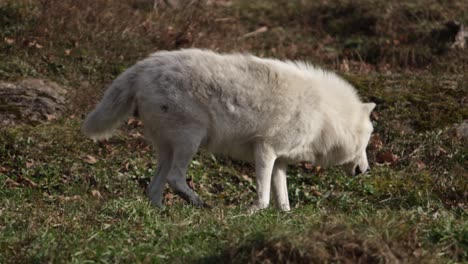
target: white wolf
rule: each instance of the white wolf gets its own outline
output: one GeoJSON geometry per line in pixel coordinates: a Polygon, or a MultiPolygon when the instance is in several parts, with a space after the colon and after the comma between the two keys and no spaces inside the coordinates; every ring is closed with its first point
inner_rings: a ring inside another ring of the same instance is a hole
{"type": "Polygon", "coordinates": [[[205,50],[190,49],[178,51],[157,52],[126,70],[112,84],[95,110],[88,115],[82,128],[84,134],[96,140],[109,137],[126,118],[137,110],[144,124],[145,136],[152,144],[158,155],[159,162],[157,170],[148,187],[148,194],[153,205],[162,207],[164,187],[167,181],[171,188],[192,204],[199,206],[206,205],[186,183],[186,174],[189,163],[199,148],[254,163],[258,198],[253,204],[251,210],[256,211],[269,206],[271,185],[276,206],[282,210],[290,210],[286,181],[286,166],[304,160],[320,166],[343,165],[350,175],[368,171],[366,148],[373,128],[369,116],[376,104],[361,102],[352,86],[334,74],[301,62],[285,62],[242,54],[225,55],[205,50]]]}

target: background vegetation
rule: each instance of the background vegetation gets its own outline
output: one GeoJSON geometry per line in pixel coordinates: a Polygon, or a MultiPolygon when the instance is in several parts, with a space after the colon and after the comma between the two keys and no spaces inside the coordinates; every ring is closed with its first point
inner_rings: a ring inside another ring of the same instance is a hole
{"type": "Polygon", "coordinates": [[[455,20],[468,25],[468,2],[427,0],[405,1],[366,0],[358,1],[335,0],[331,1],[211,1],[207,4],[197,3],[181,8],[164,5],[154,10],[152,1],[132,0],[121,1],[101,0],[2,0],[0,4],[0,79],[12,81],[27,77],[50,79],[70,88],[70,106],[65,116],[41,125],[24,124],[0,129],[0,263],[60,262],[210,262],[379,263],[420,262],[431,263],[460,263],[468,261],[468,232],[467,211],[468,185],[467,139],[456,133],[457,124],[468,118],[468,51],[450,48],[453,35],[446,23],[455,20]],[[368,149],[372,172],[361,177],[347,178],[339,168],[318,168],[305,163],[292,166],[288,170],[289,194],[294,209],[286,214],[270,210],[248,216],[245,209],[254,197],[253,170],[250,165],[224,158],[200,155],[191,163],[188,180],[193,187],[214,209],[195,209],[167,190],[165,209],[155,209],[148,204],[144,191],[157,164],[141,134],[141,123],[130,120],[110,141],[96,144],[80,135],[79,128],[82,119],[100,97],[113,78],[129,66],[153,52],[188,47],[207,48],[220,51],[243,51],[266,57],[305,60],[338,72],[355,85],[364,101],[377,102],[376,112],[372,116],[376,130],[368,149]]]}

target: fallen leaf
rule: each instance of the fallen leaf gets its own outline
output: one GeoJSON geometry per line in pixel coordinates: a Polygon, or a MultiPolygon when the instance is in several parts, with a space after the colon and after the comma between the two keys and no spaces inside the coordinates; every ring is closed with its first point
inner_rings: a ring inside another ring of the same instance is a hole
{"type": "Polygon", "coordinates": [[[5,37],[4,40],[7,44],[11,45],[14,44],[15,40],[13,38],[5,37]]]}
{"type": "Polygon", "coordinates": [[[27,169],[28,168],[29,169],[30,168],[34,165],[34,161],[30,160],[32,161],[26,161],[25,165],[27,169]]]}
{"type": "Polygon", "coordinates": [[[8,172],[9,170],[7,168],[0,166],[0,172],[8,172]]]}
{"type": "Polygon", "coordinates": [[[376,112],[374,110],[371,114],[371,120],[378,121],[380,119],[380,115],[376,112]]]}
{"type": "Polygon", "coordinates": [[[142,125],[142,121],[132,117],[127,121],[127,125],[131,125],[140,126],[142,125]]]}
{"type": "Polygon", "coordinates": [[[419,248],[415,250],[414,249],[413,254],[414,256],[419,258],[420,257],[422,256],[424,252],[423,249],[419,248]]]}
{"type": "Polygon", "coordinates": [[[150,152],[151,150],[151,146],[149,145],[144,145],[143,150],[143,152],[150,152]]]}
{"type": "Polygon", "coordinates": [[[268,31],[268,27],[264,26],[261,27],[252,32],[247,33],[242,36],[245,38],[257,35],[268,31]]]}
{"type": "Polygon", "coordinates": [[[230,22],[235,21],[235,18],[229,17],[225,17],[221,18],[217,18],[213,21],[218,22],[230,22]]]}
{"type": "Polygon", "coordinates": [[[92,191],[91,189],[91,192],[92,196],[93,196],[99,199],[102,199],[102,196],[98,190],[93,189],[92,191]]]}
{"type": "Polygon", "coordinates": [[[349,64],[347,59],[344,59],[340,65],[340,71],[342,71],[346,73],[349,72],[350,69],[349,64]]]}
{"type": "Polygon", "coordinates": [[[322,173],[324,170],[321,166],[315,166],[315,172],[318,174],[322,173]]]}
{"type": "Polygon", "coordinates": [[[164,195],[164,200],[166,205],[172,205],[174,197],[175,196],[171,193],[169,192],[164,195]]]}
{"type": "Polygon", "coordinates": [[[246,181],[250,183],[252,183],[252,177],[251,179],[248,175],[244,174],[240,177],[246,181]]]}
{"type": "Polygon", "coordinates": [[[65,55],[68,56],[70,55],[71,51],[71,49],[66,49],[64,52],[65,55]]]}
{"type": "Polygon", "coordinates": [[[143,138],[143,135],[142,134],[138,132],[133,132],[135,133],[131,133],[130,136],[133,138],[143,138]]]}
{"type": "Polygon", "coordinates": [[[45,114],[46,120],[49,121],[56,120],[57,118],[57,116],[52,114],[45,114]]]}
{"type": "Polygon", "coordinates": [[[27,45],[30,47],[35,47],[37,43],[34,39],[33,41],[28,42],[27,45]]]}
{"type": "Polygon", "coordinates": [[[436,156],[440,156],[442,153],[443,155],[447,154],[447,151],[443,148],[439,146],[437,151],[436,156]]]}
{"type": "Polygon", "coordinates": [[[322,193],[317,190],[315,186],[312,186],[311,189],[311,193],[315,196],[320,197],[318,196],[322,196],[322,193]]]}
{"type": "Polygon", "coordinates": [[[26,177],[22,176],[18,176],[18,178],[17,182],[18,182],[26,186],[34,188],[38,186],[39,185],[30,179],[26,177]]]}
{"type": "Polygon", "coordinates": [[[377,151],[382,149],[384,145],[379,134],[378,135],[377,133],[372,135],[369,141],[369,149],[372,150],[377,150],[377,151]]]}
{"type": "Polygon", "coordinates": [[[389,150],[381,152],[380,152],[376,155],[376,159],[378,163],[383,164],[391,164],[397,161],[398,159],[399,158],[395,155],[389,150]]]}
{"type": "Polygon", "coordinates": [[[75,196],[59,196],[58,198],[61,202],[76,201],[81,199],[82,198],[78,195],[73,195],[75,196]]]}
{"type": "Polygon", "coordinates": [[[20,187],[18,186],[22,185],[17,182],[9,178],[7,178],[5,182],[6,186],[11,187],[9,188],[20,187]]]}
{"type": "Polygon", "coordinates": [[[421,161],[416,161],[416,163],[418,170],[422,170],[426,168],[426,164],[421,161]]]}
{"type": "Polygon", "coordinates": [[[305,162],[304,164],[303,162],[303,165],[306,169],[311,170],[313,169],[313,165],[310,163],[305,162]]]}
{"type": "Polygon", "coordinates": [[[90,155],[86,155],[84,160],[88,163],[90,164],[94,164],[97,163],[97,159],[94,157],[90,155]]]}
{"type": "Polygon", "coordinates": [[[124,165],[125,170],[128,171],[129,171],[130,162],[126,162],[124,165]]]}
{"type": "Polygon", "coordinates": [[[196,190],[195,185],[195,183],[194,183],[192,178],[191,178],[187,180],[187,182],[189,186],[192,190],[196,190]]]}

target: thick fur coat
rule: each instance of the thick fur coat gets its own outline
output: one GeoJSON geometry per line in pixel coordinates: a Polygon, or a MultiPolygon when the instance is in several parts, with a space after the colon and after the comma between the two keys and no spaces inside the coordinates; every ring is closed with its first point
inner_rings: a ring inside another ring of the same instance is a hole
{"type": "Polygon", "coordinates": [[[82,127],[83,133],[94,139],[108,138],[120,124],[137,109],[145,128],[145,136],[153,145],[158,154],[159,163],[157,172],[147,189],[152,203],[157,206],[162,206],[163,191],[166,182],[191,203],[204,206],[203,201],[187,185],[185,180],[188,164],[199,148],[217,154],[221,154],[255,163],[258,198],[252,207],[252,211],[268,207],[272,185],[276,206],[283,210],[290,210],[286,184],[286,165],[304,160],[320,166],[341,165],[351,174],[367,171],[368,165],[365,150],[373,128],[368,116],[376,104],[371,103],[363,104],[350,84],[335,74],[301,62],[285,62],[242,54],[226,55],[204,50],[191,49],[178,51],[157,52],[128,69],[115,80],[93,112],[88,115],[82,127]]]}

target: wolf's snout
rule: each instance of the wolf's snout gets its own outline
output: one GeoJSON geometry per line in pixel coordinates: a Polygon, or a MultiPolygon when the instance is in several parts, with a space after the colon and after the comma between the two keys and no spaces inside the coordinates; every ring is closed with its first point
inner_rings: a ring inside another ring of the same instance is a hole
{"type": "Polygon", "coordinates": [[[370,169],[369,167],[365,167],[367,168],[363,171],[359,165],[355,167],[354,172],[354,176],[367,173],[371,170],[370,169]]]}
{"type": "Polygon", "coordinates": [[[359,166],[356,166],[355,168],[354,175],[358,175],[362,173],[362,172],[359,166]]]}

